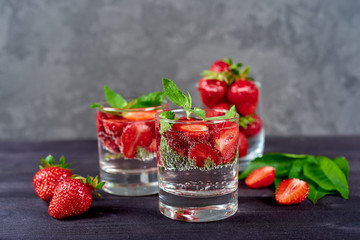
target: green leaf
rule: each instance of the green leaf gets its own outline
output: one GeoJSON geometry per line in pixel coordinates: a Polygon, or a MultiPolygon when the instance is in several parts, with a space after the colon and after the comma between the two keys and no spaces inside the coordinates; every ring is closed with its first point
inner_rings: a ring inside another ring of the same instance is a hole
{"type": "Polygon", "coordinates": [[[288,178],[296,178],[300,179],[303,174],[303,168],[306,163],[312,163],[316,164],[317,163],[316,159],[312,156],[306,156],[306,157],[300,160],[296,160],[293,162],[288,175],[288,178]]]}
{"type": "Polygon", "coordinates": [[[101,182],[96,186],[96,190],[101,190],[104,185],[106,182],[103,181],[101,182]]]}
{"type": "Polygon", "coordinates": [[[347,159],[344,157],[338,157],[334,159],[333,160],[338,167],[342,170],[346,177],[346,179],[348,179],[349,171],[349,165],[347,159]]]}
{"type": "Polygon", "coordinates": [[[334,192],[332,191],[327,191],[319,187],[314,187],[316,186],[311,183],[307,182],[309,186],[309,192],[307,198],[314,204],[316,204],[317,201],[323,197],[330,194],[334,194],[334,192]]]}
{"type": "Polygon", "coordinates": [[[165,93],[169,100],[173,102],[175,105],[183,107],[184,106],[188,104],[188,99],[184,94],[171,80],[164,78],[162,80],[165,93]]]}
{"type": "Polygon", "coordinates": [[[102,105],[99,103],[93,103],[91,106],[92,109],[97,108],[102,108],[102,105]]]}
{"type": "Polygon", "coordinates": [[[104,88],[105,98],[107,102],[111,107],[116,108],[123,108],[127,105],[127,101],[120,95],[112,90],[111,89],[110,87],[105,85],[104,88]]]}
{"type": "Polygon", "coordinates": [[[190,110],[192,113],[202,118],[203,119],[205,119],[206,118],[206,114],[205,110],[204,110],[200,108],[196,107],[192,110],[190,110]]]}
{"type": "Polygon", "coordinates": [[[201,76],[207,76],[212,75],[212,72],[209,70],[204,70],[203,72],[202,70],[201,76]]]}
{"type": "Polygon", "coordinates": [[[240,63],[237,63],[236,66],[238,68],[239,68],[244,64],[240,63]]]}
{"type": "Polygon", "coordinates": [[[233,68],[231,67],[230,69],[233,74],[237,76],[238,74],[239,76],[239,70],[235,68],[233,68]]]}
{"type": "Polygon", "coordinates": [[[248,67],[246,67],[242,70],[240,74],[241,76],[246,78],[248,76],[250,72],[250,67],[246,66],[248,67]]]}
{"type": "Polygon", "coordinates": [[[48,155],[45,159],[48,164],[51,165],[55,165],[54,159],[52,155],[48,155]]]}
{"type": "Polygon", "coordinates": [[[160,113],[160,117],[162,118],[174,120],[175,118],[175,113],[171,111],[164,111],[160,113]]]}
{"type": "Polygon", "coordinates": [[[236,115],[237,113],[236,108],[234,105],[224,114],[226,115],[214,117],[205,118],[205,120],[220,120],[234,118],[236,115]]]}
{"type": "Polygon", "coordinates": [[[154,92],[147,94],[143,95],[135,100],[133,101],[136,102],[129,107],[131,108],[142,108],[158,106],[162,105],[163,102],[165,97],[165,93],[161,91],[156,91],[158,92],[154,92]]]}
{"type": "Polygon", "coordinates": [[[171,120],[175,119],[175,113],[171,111],[165,111],[160,113],[160,133],[162,134],[170,129],[171,129],[173,124],[165,120],[165,119],[169,119],[171,120]]]}
{"type": "Polygon", "coordinates": [[[221,60],[229,65],[232,65],[233,63],[231,58],[224,58],[221,60]]]}
{"type": "Polygon", "coordinates": [[[249,115],[247,116],[243,116],[239,117],[239,126],[243,128],[245,128],[252,123],[255,122],[255,118],[253,116],[249,115]]]}
{"type": "Polygon", "coordinates": [[[64,165],[65,163],[65,157],[63,156],[61,156],[58,163],[60,165],[64,165]]]}

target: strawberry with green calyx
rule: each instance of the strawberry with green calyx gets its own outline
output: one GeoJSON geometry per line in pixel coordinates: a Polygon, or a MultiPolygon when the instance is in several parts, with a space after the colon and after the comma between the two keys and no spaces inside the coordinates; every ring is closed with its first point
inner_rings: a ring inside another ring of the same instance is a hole
{"type": "Polygon", "coordinates": [[[49,215],[57,219],[60,219],[68,217],[75,216],[85,213],[90,207],[92,202],[92,196],[91,191],[93,191],[96,196],[101,197],[101,195],[95,191],[102,189],[105,182],[98,183],[98,177],[93,178],[88,176],[87,178],[82,177],[77,175],[73,175],[73,176],[62,181],[56,186],[53,197],[50,203],[49,208],[49,215]]]}
{"type": "Polygon", "coordinates": [[[253,137],[255,136],[261,131],[262,127],[262,121],[260,117],[257,115],[255,114],[251,116],[244,116],[239,118],[239,123],[240,129],[238,129],[246,135],[246,137],[253,137]]]}
{"type": "Polygon", "coordinates": [[[33,179],[33,183],[35,190],[36,194],[43,200],[47,202],[50,202],[53,196],[54,190],[57,184],[63,180],[72,176],[72,172],[68,169],[71,164],[66,164],[64,156],[60,157],[58,164],[55,164],[53,156],[49,155],[45,159],[41,158],[41,165],[39,166],[40,170],[36,173],[33,179]]]}

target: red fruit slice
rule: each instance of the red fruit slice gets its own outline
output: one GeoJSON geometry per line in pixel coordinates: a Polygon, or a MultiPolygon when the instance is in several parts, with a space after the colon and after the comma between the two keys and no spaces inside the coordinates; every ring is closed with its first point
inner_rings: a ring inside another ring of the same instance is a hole
{"type": "Polygon", "coordinates": [[[156,152],[157,148],[155,147],[157,147],[156,140],[154,137],[151,143],[147,148],[146,146],[146,150],[149,152],[156,152]]]}
{"type": "Polygon", "coordinates": [[[239,132],[239,151],[238,149],[239,154],[239,158],[244,157],[248,154],[248,147],[249,147],[247,138],[246,137],[242,132],[239,132]]]}
{"type": "Polygon", "coordinates": [[[292,179],[287,179],[282,181],[279,185],[275,196],[276,201],[280,204],[286,205],[293,204],[297,204],[302,202],[306,199],[309,192],[309,187],[307,183],[307,182],[294,178],[290,178],[292,179]]]}
{"type": "Polygon", "coordinates": [[[96,113],[96,119],[97,127],[97,131],[98,133],[103,132],[105,131],[103,125],[103,120],[108,118],[108,116],[104,113],[99,111],[99,112],[96,113]]]}
{"type": "Polygon", "coordinates": [[[211,142],[214,148],[218,150],[223,158],[223,163],[227,163],[234,159],[238,142],[239,131],[237,126],[233,125],[235,127],[229,128],[224,128],[214,133],[211,138],[211,142]]]}
{"type": "Polygon", "coordinates": [[[229,66],[230,65],[221,60],[216,60],[218,61],[215,61],[212,65],[209,70],[211,71],[220,72],[226,72],[224,71],[230,72],[229,66]]]}
{"type": "Polygon", "coordinates": [[[102,141],[103,147],[107,150],[112,153],[120,153],[120,150],[119,145],[117,145],[115,140],[111,137],[104,137],[102,141]]]}
{"type": "Polygon", "coordinates": [[[103,120],[103,124],[105,132],[108,134],[112,136],[116,136],[116,137],[121,135],[124,128],[127,124],[127,120],[125,119],[105,119],[107,120],[103,120]]]}
{"type": "Polygon", "coordinates": [[[167,142],[172,150],[174,151],[179,155],[186,157],[188,157],[188,155],[190,144],[180,132],[176,131],[169,131],[165,133],[164,136],[166,138],[167,142]]]}
{"type": "Polygon", "coordinates": [[[217,153],[210,144],[202,143],[194,146],[189,150],[190,158],[190,159],[194,159],[196,162],[196,166],[199,167],[204,167],[205,162],[208,158],[213,161],[216,166],[220,164],[221,162],[220,156],[217,153]]]}
{"type": "Polygon", "coordinates": [[[213,79],[209,80],[207,80],[201,79],[197,88],[200,94],[200,96],[204,105],[210,108],[211,108],[216,105],[226,101],[225,98],[226,93],[227,89],[227,85],[226,85],[225,81],[221,81],[213,79]]]}
{"type": "Polygon", "coordinates": [[[132,112],[128,112],[123,115],[124,118],[131,121],[142,121],[155,119],[155,114],[160,111],[159,110],[156,110],[152,111],[146,111],[132,112]]]}
{"type": "Polygon", "coordinates": [[[259,168],[251,172],[245,180],[245,183],[248,187],[253,188],[261,188],[269,186],[272,184],[273,184],[275,177],[275,168],[270,166],[267,166],[259,168]]]}
{"type": "Polygon", "coordinates": [[[247,137],[252,137],[258,134],[260,131],[262,127],[262,122],[259,116],[255,114],[254,113],[253,118],[256,120],[250,124],[245,128],[240,127],[240,131],[244,133],[247,137]]]}
{"type": "Polygon", "coordinates": [[[186,140],[192,143],[198,143],[203,142],[207,140],[209,136],[208,129],[207,125],[203,124],[195,124],[191,123],[193,124],[174,124],[172,128],[173,131],[179,131],[179,134],[183,135],[185,139],[186,140]]]}
{"type": "Polygon", "coordinates": [[[238,111],[241,115],[249,115],[254,113],[256,109],[258,101],[259,95],[259,90],[258,88],[252,81],[248,80],[239,80],[231,85],[228,90],[227,95],[227,99],[231,104],[235,105],[238,111]]]}
{"type": "Polygon", "coordinates": [[[121,144],[123,153],[126,158],[134,158],[136,155],[137,146],[143,147],[147,147],[151,144],[153,139],[153,135],[150,128],[145,124],[136,122],[125,127],[121,136],[121,144]]]}

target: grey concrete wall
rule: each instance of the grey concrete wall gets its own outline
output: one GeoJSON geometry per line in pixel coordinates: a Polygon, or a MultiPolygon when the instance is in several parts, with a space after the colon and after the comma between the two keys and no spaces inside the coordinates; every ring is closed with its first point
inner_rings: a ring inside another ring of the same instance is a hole
{"type": "Polygon", "coordinates": [[[107,84],[125,96],[134,96],[161,89],[161,76],[173,79],[181,88],[189,90],[196,105],[201,103],[195,87],[200,72],[217,59],[229,56],[252,67],[253,76],[262,83],[262,103],[264,119],[268,135],[319,135],[360,134],[360,128],[360,1],[316,0],[287,1],[283,0],[268,1],[258,0],[235,1],[199,0],[195,1],[177,0],[158,1],[154,0],[138,1],[74,0],[17,0],[0,0],[0,139],[12,139],[33,140],[92,138],[96,137],[94,113],[90,108],[91,103],[103,98],[103,85],[107,84]]]}

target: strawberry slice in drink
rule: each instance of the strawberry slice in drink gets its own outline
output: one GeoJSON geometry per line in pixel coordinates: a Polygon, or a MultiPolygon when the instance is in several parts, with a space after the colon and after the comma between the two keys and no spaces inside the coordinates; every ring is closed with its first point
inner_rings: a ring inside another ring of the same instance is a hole
{"type": "Polygon", "coordinates": [[[172,130],[165,132],[163,136],[165,137],[167,142],[171,149],[177,153],[179,155],[184,156],[182,157],[187,157],[188,155],[190,145],[189,143],[181,133],[177,131],[170,131],[172,130]]]}
{"type": "Polygon", "coordinates": [[[223,128],[218,128],[212,135],[210,141],[216,150],[218,150],[223,158],[223,163],[229,163],[235,156],[236,150],[238,143],[239,136],[239,132],[238,128],[235,123],[231,123],[227,122],[230,126],[231,127],[223,128]]]}
{"type": "Polygon", "coordinates": [[[210,159],[217,167],[221,162],[221,158],[218,154],[213,148],[212,146],[206,143],[201,143],[192,147],[189,151],[190,159],[192,159],[196,161],[196,166],[202,168],[200,167],[204,167],[206,160],[210,159]]]}
{"type": "Polygon", "coordinates": [[[112,137],[104,137],[102,140],[103,147],[107,150],[112,153],[120,153],[120,149],[118,144],[116,142],[112,137]]]}
{"type": "Polygon", "coordinates": [[[136,155],[137,146],[143,147],[147,147],[152,143],[153,139],[153,133],[152,133],[150,128],[144,123],[138,122],[134,122],[124,128],[123,133],[120,140],[123,153],[126,158],[134,158],[136,155]]]}
{"type": "Polygon", "coordinates": [[[103,124],[105,132],[110,135],[116,137],[121,136],[123,130],[126,126],[128,121],[126,119],[122,118],[116,118],[114,119],[107,119],[103,120],[103,124]]]}
{"type": "Polygon", "coordinates": [[[174,124],[172,128],[174,131],[178,131],[179,133],[180,134],[184,136],[185,141],[189,141],[190,145],[192,143],[199,143],[207,141],[209,134],[207,125],[199,123],[200,124],[195,124],[194,125],[193,120],[191,124],[174,124]]]}
{"type": "Polygon", "coordinates": [[[156,140],[154,137],[150,145],[149,146],[145,148],[148,152],[156,152],[157,148],[155,147],[157,147],[156,140]]]}
{"type": "Polygon", "coordinates": [[[156,110],[152,111],[144,111],[128,112],[123,115],[124,118],[131,121],[142,121],[155,119],[155,114],[160,111],[159,110],[156,110]]]}
{"type": "Polygon", "coordinates": [[[239,158],[244,157],[248,154],[248,152],[249,144],[247,139],[244,133],[240,132],[239,133],[239,148],[238,152],[239,158]]]}
{"type": "Polygon", "coordinates": [[[96,117],[97,129],[98,134],[102,132],[105,132],[103,124],[103,120],[108,119],[108,118],[107,114],[104,113],[100,111],[96,113],[96,117]]]}

